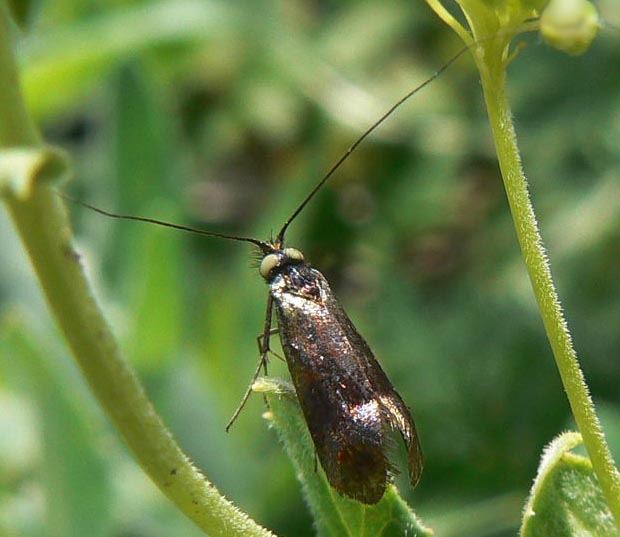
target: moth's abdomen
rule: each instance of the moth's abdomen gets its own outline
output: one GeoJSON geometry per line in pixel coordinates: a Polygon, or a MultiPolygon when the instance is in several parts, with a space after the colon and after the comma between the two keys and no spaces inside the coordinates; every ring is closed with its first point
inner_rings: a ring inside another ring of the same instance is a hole
{"type": "Polygon", "coordinates": [[[331,485],[342,494],[367,504],[373,504],[379,501],[384,494],[387,481],[389,464],[385,455],[385,444],[386,426],[379,406],[372,400],[361,400],[363,390],[351,382],[346,384],[345,379],[338,367],[319,367],[318,373],[309,365],[308,357],[298,357],[298,350],[291,346],[286,354],[296,392],[320,462],[331,485]],[[325,374],[330,369],[335,373],[331,378],[325,374]]]}
{"type": "Polygon", "coordinates": [[[375,446],[362,443],[349,442],[344,445],[337,446],[335,457],[329,458],[326,473],[331,485],[342,494],[366,504],[375,504],[383,497],[386,488],[388,473],[388,463],[384,454],[384,446],[375,446]]]}

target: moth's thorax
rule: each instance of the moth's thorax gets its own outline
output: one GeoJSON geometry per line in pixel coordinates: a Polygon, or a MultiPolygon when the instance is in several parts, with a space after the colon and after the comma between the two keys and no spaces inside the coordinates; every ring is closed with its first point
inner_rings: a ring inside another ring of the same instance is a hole
{"type": "Polygon", "coordinates": [[[304,262],[300,264],[292,264],[284,266],[278,271],[269,283],[272,295],[279,302],[287,301],[292,303],[297,302],[301,305],[311,303],[315,304],[319,307],[324,304],[331,291],[327,282],[320,272],[304,262]]]}

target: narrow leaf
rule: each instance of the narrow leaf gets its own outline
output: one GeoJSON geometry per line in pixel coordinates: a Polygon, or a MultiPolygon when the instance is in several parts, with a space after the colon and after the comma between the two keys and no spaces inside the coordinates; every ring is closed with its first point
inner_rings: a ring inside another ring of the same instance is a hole
{"type": "Polygon", "coordinates": [[[75,388],[59,372],[59,359],[44,338],[35,336],[30,323],[17,317],[1,328],[7,344],[6,352],[31,381],[27,387],[36,402],[41,428],[43,451],[42,471],[45,485],[46,523],[45,535],[49,537],[60,537],[72,535],[88,535],[94,537],[103,537],[110,534],[112,523],[111,515],[112,493],[107,474],[107,462],[93,432],[92,418],[84,408],[86,404],[77,396],[75,388]]]}
{"type": "Polygon", "coordinates": [[[41,5],[41,0],[8,0],[8,6],[14,21],[22,29],[27,29],[41,5]]]}

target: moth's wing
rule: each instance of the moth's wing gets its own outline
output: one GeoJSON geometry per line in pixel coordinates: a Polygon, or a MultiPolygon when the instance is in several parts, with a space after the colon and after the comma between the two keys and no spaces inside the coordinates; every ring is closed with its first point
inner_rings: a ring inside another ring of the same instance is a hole
{"type": "Polygon", "coordinates": [[[384,442],[385,438],[384,417],[379,403],[350,384],[344,388],[335,380],[339,376],[317,378],[307,375],[303,382],[295,382],[296,373],[303,373],[302,369],[292,372],[299,400],[321,464],[331,485],[341,493],[366,504],[373,504],[378,502],[384,494],[387,481],[389,464],[386,458],[384,442]]]}
{"type": "Polygon", "coordinates": [[[384,392],[380,397],[382,404],[383,410],[392,429],[399,431],[403,438],[407,449],[409,478],[412,486],[415,487],[420,479],[423,467],[423,455],[414,421],[409,410],[397,392],[393,388],[384,392]]]}
{"type": "Polygon", "coordinates": [[[321,464],[331,485],[343,494],[367,504],[377,503],[384,494],[390,469],[386,454],[385,438],[389,428],[399,429],[407,443],[410,454],[410,474],[419,477],[419,447],[412,419],[407,408],[392,387],[370,350],[332,294],[329,285],[321,274],[307,265],[285,265],[280,276],[270,283],[278,317],[279,334],[296,391],[321,464]]]}
{"type": "Polygon", "coordinates": [[[414,488],[420,480],[423,467],[423,455],[417,431],[410,410],[393,386],[378,362],[369,346],[356,329],[341,307],[338,316],[342,325],[356,348],[361,350],[365,357],[363,361],[366,375],[381,405],[381,409],[386,423],[391,429],[399,431],[404,440],[408,456],[408,471],[411,484],[414,488]]]}

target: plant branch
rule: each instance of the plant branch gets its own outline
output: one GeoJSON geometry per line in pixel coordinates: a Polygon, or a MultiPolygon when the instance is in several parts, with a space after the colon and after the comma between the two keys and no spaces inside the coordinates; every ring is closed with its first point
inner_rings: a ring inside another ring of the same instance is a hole
{"type": "MultiPolygon", "coordinates": [[[[155,483],[177,506],[203,530],[213,536],[272,536],[222,496],[180,449],[156,412],[135,375],[123,357],[94,297],[71,239],[72,234],[62,202],[52,189],[49,173],[43,175],[40,170],[54,168],[45,165],[45,160],[51,152],[43,148],[41,138],[25,106],[20,89],[12,40],[13,30],[6,1],[0,0],[0,190],[42,286],[50,308],[94,394],[122,435],[145,471],[155,483]],[[16,159],[15,154],[34,155],[40,149],[40,158],[16,159]],[[33,166],[16,168],[15,160],[32,162],[33,166]]],[[[56,176],[64,175],[64,170],[57,170],[56,176]]]]}
{"type": "Polygon", "coordinates": [[[502,46],[491,42],[482,44],[486,54],[476,56],[477,63],[484,63],[484,67],[478,65],[502,175],[519,243],[556,363],[577,425],[581,433],[593,467],[616,523],[620,528],[620,475],[616,468],[599,421],[574,349],[555,286],[529,194],[527,181],[521,165],[515,132],[506,93],[506,61],[503,57],[502,46]]]}

